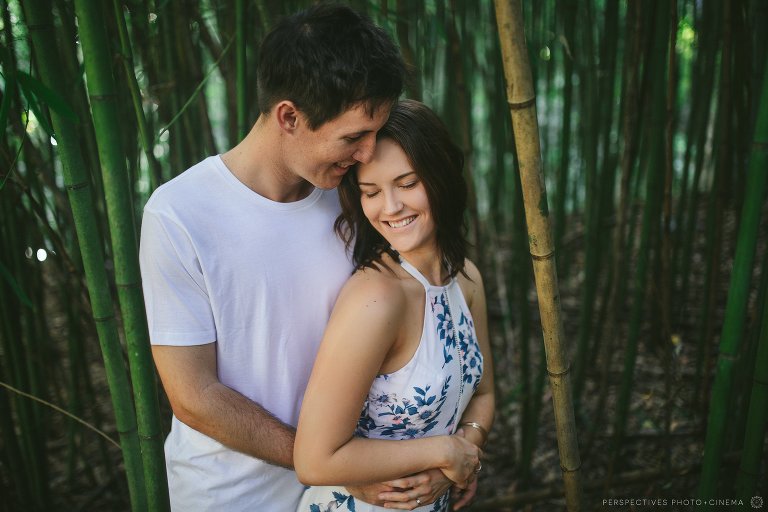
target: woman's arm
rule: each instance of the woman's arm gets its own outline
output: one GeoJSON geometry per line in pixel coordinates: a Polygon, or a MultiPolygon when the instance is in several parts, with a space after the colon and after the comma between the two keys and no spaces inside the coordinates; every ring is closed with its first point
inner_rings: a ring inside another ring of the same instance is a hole
{"type": "Polygon", "coordinates": [[[372,383],[387,355],[398,340],[407,303],[405,295],[397,280],[375,270],[356,273],[343,288],[332,314],[317,357],[301,410],[294,451],[295,468],[299,480],[308,485],[348,485],[389,480],[433,468],[440,468],[455,482],[465,485],[479,459],[479,448],[459,436],[438,436],[405,441],[368,439],[353,436],[363,403],[372,383]]]}
{"type": "Polygon", "coordinates": [[[477,338],[483,358],[483,375],[479,385],[461,418],[460,426],[463,430],[465,438],[482,448],[493,423],[495,404],[493,364],[488,332],[486,301],[482,278],[476,266],[470,261],[466,259],[465,270],[471,280],[461,279],[460,282],[473,318],[477,338]]]}

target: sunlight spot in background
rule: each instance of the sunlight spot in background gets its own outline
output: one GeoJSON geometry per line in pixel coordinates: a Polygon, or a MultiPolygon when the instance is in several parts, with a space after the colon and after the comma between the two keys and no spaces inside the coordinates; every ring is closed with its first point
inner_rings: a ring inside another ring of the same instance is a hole
{"type": "Polygon", "coordinates": [[[29,134],[33,133],[39,125],[39,123],[34,113],[29,110],[28,114],[28,119],[25,119],[24,113],[22,116],[22,121],[26,123],[26,132],[29,134]]]}
{"type": "Polygon", "coordinates": [[[159,159],[160,158],[164,156],[166,152],[165,146],[162,144],[158,144],[154,146],[153,151],[154,156],[159,159]]]}
{"type": "Polygon", "coordinates": [[[551,56],[551,52],[549,47],[548,46],[544,46],[540,51],[540,58],[545,61],[549,61],[551,56]]]}
{"type": "Polygon", "coordinates": [[[148,17],[148,19],[150,23],[154,23],[157,19],[157,17],[156,13],[150,13],[148,17]]]}
{"type": "Polygon", "coordinates": [[[38,261],[42,262],[46,260],[47,258],[47,251],[42,248],[37,250],[36,256],[38,260],[38,261]]]}
{"type": "Polygon", "coordinates": [[[25,256],[27,259],[31,259],[33,256],[33,250],[31,247],[27,247],[25,251],[25,256]]]}
{"type": "Polygon", "coordinates": [[[57,142],[54,136],[52,136],[51,135],[50,140],[52,146],[57,146],[57,142]]]}

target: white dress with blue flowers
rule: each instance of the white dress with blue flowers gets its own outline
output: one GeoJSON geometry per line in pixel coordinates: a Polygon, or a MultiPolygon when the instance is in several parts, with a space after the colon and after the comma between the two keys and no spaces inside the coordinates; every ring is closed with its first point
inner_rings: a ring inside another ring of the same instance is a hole
{"type": "MultiPolygon", "coordinates": [[[[392,373],[379,375],[375,378],[363,407],[355,434],[360,437],[403,440],[439,435],[453,434],[464,411],[479,383],[482,375],[483,359],[477,339],[471,314],[456,277],[445,286],[433,286],[407,261],[401,260],[401,266],[424,286],[426,294],[424,324],[420,343],[412,359],[402,368],[392,373]]],[[[344,487],[316,486],[306,489],[298,509],[301,512],[351,511],[358,512],[376,512],[389,510],[354,499],[344,487]]],[[[449,508],[449,492],[431,504],[414,509],[420,512],[447,512],[449,508]]]]}

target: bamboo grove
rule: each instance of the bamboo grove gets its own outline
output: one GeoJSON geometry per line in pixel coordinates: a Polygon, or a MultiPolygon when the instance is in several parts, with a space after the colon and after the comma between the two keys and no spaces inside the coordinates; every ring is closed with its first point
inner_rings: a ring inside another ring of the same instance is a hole
{"type": "MultiPolygon", "coordinates": [[[[477,0],[351,0],[396,39],[412,73],[405,96],[422,100],[441,114],[465,152],[472,198],[468,223],[473,255],[486,281],[497,378],[498,412],[473,510],[596,510],[605,498],[624,496],[687,500],[696,507],[768,496],[765,434],[768,417],[768,80],[768,3],[758,0],[477,0]]],[[[231,148],[257,116],[254,70],[258,42],[275,20],[308,4],[297,0],[113,0],[0,0],[0,479],[0,510],[168,510],[162,444],[171,414],[153,373],[137,267],[137,235],[143,205],[153,190],[202,158],[231,148]]]]}

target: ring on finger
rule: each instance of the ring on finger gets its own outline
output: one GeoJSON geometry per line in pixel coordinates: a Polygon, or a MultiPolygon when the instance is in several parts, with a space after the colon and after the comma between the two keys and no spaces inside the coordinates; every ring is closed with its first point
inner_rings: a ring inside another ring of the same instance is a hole
{"type": "Polygon", "coordinates": [[[417,505],[421,505],[421,501],[419,497],[416,498],[416,503],[417,505]]]}
{"type": "Polygon", "coordinates": [[[474,471],[475,474],[479,473],[481,471],[482,467],[482,461],[479,461],[477,466],[474,471]]]}

